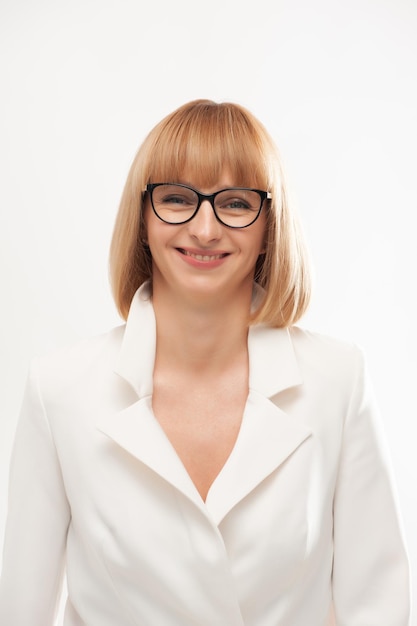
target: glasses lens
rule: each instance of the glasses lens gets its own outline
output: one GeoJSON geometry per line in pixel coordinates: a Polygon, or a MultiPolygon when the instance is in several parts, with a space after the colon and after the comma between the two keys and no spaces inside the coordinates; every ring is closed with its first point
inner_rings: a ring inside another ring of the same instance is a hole
{"type": "Polygon", "coordinates": [[[193,214],[196,209],[198,202],[198,195],[191,189],[177,185],[166,184],[157,186],[153,190],[153,205],[156,212],[160,218],[169,223],[180,223],[189,219],[193,214]]]}
{"type": "Polygon", "coordinates": [[[234,227],[243,227],[252,223],[256,218],[259,212],[261,205],[261,196],[255,191],[244,189],[235,189],[231,188],[223,191],[215,196],[215,209],[218,216],[225,224],[234,227]]]}

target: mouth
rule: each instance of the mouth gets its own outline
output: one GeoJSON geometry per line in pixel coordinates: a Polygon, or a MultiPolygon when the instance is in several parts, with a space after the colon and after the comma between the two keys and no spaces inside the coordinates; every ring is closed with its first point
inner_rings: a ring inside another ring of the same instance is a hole
{"type": "Polygon", "coordinates": [[[201,262],[208,262],[218,260],[228,256],[229,253],[206,254],[201,254],[192,252],[181,248],[176,249],[182,254],[189,257],[201,262]]]}

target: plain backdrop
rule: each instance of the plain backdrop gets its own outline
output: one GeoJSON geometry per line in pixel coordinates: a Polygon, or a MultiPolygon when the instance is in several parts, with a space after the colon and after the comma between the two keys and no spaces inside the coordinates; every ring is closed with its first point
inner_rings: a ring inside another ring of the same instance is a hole
{"type": "Polygon", "coordinates": [[[250,109],[269,129],[281,152],[293,201],[303,222],[315,270],[315,291],[310,311],[302,321],[303,326],[360,343],[366,352],[390,447],[413,571],[417,572],[416,421],[416,321],[417,97],[417,4],[415,0],[212,0],[204,2],[181,0],[0,0],[0,279],[1,283],[0,364],[0,538],[6,517],[8,465],[29,359],[121,323],[111,299],[107,271],[109,242],[123,184],[136,149],[151,127],[163,116],[192,98],[236,101],[250,109]]]}

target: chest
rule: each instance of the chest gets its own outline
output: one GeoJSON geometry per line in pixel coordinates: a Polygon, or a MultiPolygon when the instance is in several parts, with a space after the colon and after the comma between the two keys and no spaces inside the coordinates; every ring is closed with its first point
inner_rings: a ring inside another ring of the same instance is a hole
{"type": "Polygon", "coordinates": [[[195,388],[188,385],[167,385],[155,383],[152,405],[154,414],[199,492],[201,497],[205,500],[210,487],[233,450],[240,428],[248,393],[247,381],[243,378],[228,386],[224,381],[213,387],[208,386],[195,388]]]}

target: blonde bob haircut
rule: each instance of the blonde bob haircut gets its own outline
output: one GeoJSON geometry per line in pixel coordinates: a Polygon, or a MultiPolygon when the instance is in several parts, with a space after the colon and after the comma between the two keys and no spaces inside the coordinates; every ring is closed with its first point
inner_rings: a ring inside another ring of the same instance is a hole
{"type": "Polygon", "coordinates": [[[146,281],[152,281],[152,257],[147,243],[143,214],[146,184],[154,182],[182,182],[185,176],[199,189],[214,188],[224,172],[229,172],[236,186],[251,187],[271,192],[272,200],[265,201],[266,221],[265,252],[259,256],[253,278],[265,289],[265,295],[251,316],[251,324],[262,323],[277,327],[293,325],[305,312],[310,300],[310,275],[306,253],[298,224],[289,206],[281,164],[272,139],[262,124],[248,111],[240,105],[225,102],[219,103],[208,100],[195,100],[182,106],[166,117],[151,130],[140,147],[131,166],[123,192],[112,238],[110,253],[110,276],[114,299],[121,316],[126,320],[134,292],[146,281]]]}

